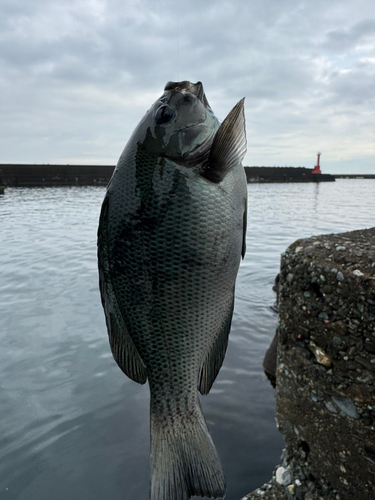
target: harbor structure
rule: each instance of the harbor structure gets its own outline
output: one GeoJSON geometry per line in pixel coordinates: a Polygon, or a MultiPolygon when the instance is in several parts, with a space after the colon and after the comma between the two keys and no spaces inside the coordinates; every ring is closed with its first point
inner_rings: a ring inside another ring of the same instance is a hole
{"type": "Polygon", "coordinates": [[[318,152],[317,155],[317,164],[314,168],[312,172],[312,174],[317,175],[322,173],[320,167],[320,157],[322,153],[320,152],[318,152]]]}

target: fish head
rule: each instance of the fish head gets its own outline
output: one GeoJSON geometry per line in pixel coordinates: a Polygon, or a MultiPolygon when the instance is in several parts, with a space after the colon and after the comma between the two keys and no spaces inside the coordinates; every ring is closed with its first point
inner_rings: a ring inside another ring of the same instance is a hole
{"type": "Polygon", "coordinates": [[[201,81],[194,84],[187,81],[181,82],[169,82],[165,87],[163,95],[150,108],[141,122],[136,133],[139,142],[149,151],[158,155],[186,165],[195,165],[207,158],[215,134],[219,126],[219,121],[215,116],[205,96],[201,81]]]}

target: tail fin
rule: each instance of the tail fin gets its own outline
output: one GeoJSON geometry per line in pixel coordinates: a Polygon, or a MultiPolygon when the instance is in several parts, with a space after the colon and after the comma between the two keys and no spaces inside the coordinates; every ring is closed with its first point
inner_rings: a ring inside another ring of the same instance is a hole
{"type": "Polygon", "coordinates": [[[198,408],[198,413],[193,416],[189,413],[188,417],[172,424],[155,418],[151,414],[151,500],[189,500],[192,495],[213,498],[224,498],[226,487],[226,483],[222,466],[200,408],[198,408]]]}

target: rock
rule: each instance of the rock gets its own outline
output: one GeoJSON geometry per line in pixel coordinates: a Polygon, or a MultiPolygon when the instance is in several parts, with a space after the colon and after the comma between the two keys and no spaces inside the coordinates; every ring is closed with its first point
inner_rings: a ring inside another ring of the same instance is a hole
{"type": "Polygon", "coordinates": [[[290,495],[294,495],[295,493],[295,484],[291,484],[287,486],[287,490],[290,495]]]}
{"type": "Polygon", "coordinates": [[[359,418],[359,415],[355,406],[350,400],[340,398],[332,396],[332,400],[336,405],[341,410],[347,415],[352,418],[357,419],[359,418]]]}
{"type": "Polygon", "coordinates": [[[291,482],[291,476],[290,472],[283,467],[281,465],[276,471],[276,481],[280,484],[286,486],[290,484],[291,482]]]}
{"type": "Polygon", "coordinates": [[[309,345],[310,350],[312,351],[318,363],[327,367],[331,366],[332,362],[331,358],[330,358],[322,348],[318,347],[315,343],[311,341],[309,345]]]}
{"type": "Polygon", "coordinates": [[[328,402],[325,402],[325,406],[328,410],[329,411],[332,413],[337,413],[337,409],[334,406],[330,401],[326,401],[328,402]]]}
{"type": "Polygon", "coordinates": [[[337,281],[341,282],[344,281],[344,276],[342,272],[340,271],[338,271],[336,275],[337,281]]]}
{"type": "Polygon", "coordinates": [[[364,276],[364,272],[363,274],[360,270],[357,269],[353,271],[353,274],[356,276],[364,276]]]}
{"type": "Polygon", "coordinates": [[[279,283],[279,321],[278,336],[273,342],[273,352],[277,352],[276,387],[276,421],[285,441],[286,449],[272,479],[261,488],[263,497],[254,492],[247,496],[247,500],[292,500],[338,500],[374,500],[375,482],[375,228],[334,235],[326,235],[295,241],[282,256],[279,283]]]}
{"type": "Polygon", "coordinates": [[[343,340],[339,337],[338,336],[334,336],[333,339],[333,343],[338,346],[342,346],[344,344],[343,340]]]}

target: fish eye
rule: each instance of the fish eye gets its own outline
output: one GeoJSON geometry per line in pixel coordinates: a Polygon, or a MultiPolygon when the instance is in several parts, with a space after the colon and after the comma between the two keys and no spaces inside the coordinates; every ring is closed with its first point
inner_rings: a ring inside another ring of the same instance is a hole
{"type": "Polygon", "coordinates": [[[168,105],[161,105],[157,110],[155,115],[155,119],[156,123],[161,124],[165,124],[170,122],[174,116],[174,112],[173,108],[168,105]]]}

